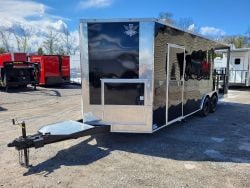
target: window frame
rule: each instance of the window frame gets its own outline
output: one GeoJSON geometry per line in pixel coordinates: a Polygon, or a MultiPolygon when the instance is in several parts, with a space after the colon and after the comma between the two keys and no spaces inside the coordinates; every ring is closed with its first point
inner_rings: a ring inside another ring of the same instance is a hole
{"type": "Polygon", "coordinates": [[[239,57],[235,58],[234,59],[234,65],[240,65],[241,63],[241,58],[237,58],[239,57]],[[239,60],[239,64],[238,61],[236,64],[236,60],[239,60]]]}
{"type": "Polygon", "coordinates": [[[147,95],[148,91],[147,90],[148,80],[146,79],[101,79],[101,105],[104,106],[106,105],[111,106],[139,106],[137,107],[142,106],[146,106],[148,103],[147,99],[147,95]],[[105,104],[105,100],[104,85],[107,83],[122,83],[120,84],[125,83],[123,84],[130,83],[143,83],[144,85],[144,104],[142,105],[121,105],[117,104],[119,105],[111,104],[105,104]]]}

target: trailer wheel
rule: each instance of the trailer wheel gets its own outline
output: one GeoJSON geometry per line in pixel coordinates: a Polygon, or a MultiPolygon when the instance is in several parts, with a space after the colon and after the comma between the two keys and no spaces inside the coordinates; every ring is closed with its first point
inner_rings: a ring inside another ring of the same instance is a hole
{"type": "Polygon", "coordinates": [[[8,87],[7,80],[7,76],[8,75],[4,74],[3,83],[4,88],[5,86],[5,92],[8,92],[8,87]]]}
{"type": "Polygon", "coordinates": [[[210,102],[210,112],[212,113],[216,111],[217,104],[218,100],[218,98],[216,94],[214,94],[211,99],[210,102]]]}
{"type": "Polygon", "coordinates": [[[202,108],[200,112],[201,116],[205,117],[206,116],[209,114],[210,108],[210,101],[209,97],[206,97],[203,103],[203,104],[202,108]]]}
{"type": "Polygon", "coordinates": [[[28,86],[25,84],[21,85],[18,86],[21,88],[26,88],[28,86]]]}

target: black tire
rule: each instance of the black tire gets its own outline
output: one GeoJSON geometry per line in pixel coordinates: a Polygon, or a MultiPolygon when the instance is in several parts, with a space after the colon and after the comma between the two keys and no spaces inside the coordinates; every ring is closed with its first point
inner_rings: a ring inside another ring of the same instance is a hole
{"type": "Polygon", "coordinates": [[[26,88],[27,86],[27,84],[23,84],[25,85],[19,85],[20,88],[26,88]]]}
{"type": "Polygon", "coordinates": [[[201,108],[200,115],[204,117],[208,115],[210,111],[210,101],[209,97],[206,97],[203,103],[202,110],[201,108]]]}
{"type": "Polygon", "coordinates": [[[7,87],[7,78],[6,74],[4,74],[3,81],[3,86],[6,87],[7,87]]]}
{"type": "Polygon", "coordinates": [[[216,94],[214,94],[211,99],[210,102],[210,112],[213,113],[216,111],[218,100],[218,98],[216,94]]]}
{"type": "Polygon", "coordinates": [[[7,78],[6,74],[4,74],[3,85],[5,88],[5,92],[8,92],[9,86],[8,88],[7,78]]]}

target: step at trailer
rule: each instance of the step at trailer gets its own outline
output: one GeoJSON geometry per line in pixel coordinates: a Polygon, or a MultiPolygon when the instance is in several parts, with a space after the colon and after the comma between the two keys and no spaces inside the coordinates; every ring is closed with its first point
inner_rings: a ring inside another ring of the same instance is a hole
{"type": "MultiPolygon", "coordinates": [[[[212,71],[214,62],[213,57],[214,50],[219,49],[229,49],[229,46],[179,29],[169,25],[157,19],[119,19],[115,20],[81,20],[80,27],[80,41],[82,81],[82,101],[83,123],[92,126],[93,132],[78,131],[73,134],[81,134],[77,136],[91,135],[104,127],[104,132],[135,133],[153,133],[177,121],[179,121],[199,111],[204,115],[215,111],[218,98],[218,94],[213,80],[212,71]]],[[[26,138],[20,137],[8,145],[11,147],[15,147],[19,150],[40,146],[63,140],[74,138],[71,133],[59,140],[58,134],[52,134],[49,130],[26,138]],[[39,143],[42,138],[43,142],[39,143]]],[[[71,123],[62,123],[64,128],[65,126],[72,127],[71,123]]],[[[60,125],[59,123],[56,129],[59,129],[60,125]]],[[[50,126],[45,126],[50,130],[50,126]]]]}
{"type": "Polygon", "coordinates": [[[6,88],[6,91],[9,87],[16,86],[26,86],[30,84],[31,84],[35,86],[38,84],[39,80],[39,72],[40,66],[36,63],[31,63],[27,61],[27,57],[26,53],[2,53],[4,54],[0,54],[0,86],[6,88]]]}

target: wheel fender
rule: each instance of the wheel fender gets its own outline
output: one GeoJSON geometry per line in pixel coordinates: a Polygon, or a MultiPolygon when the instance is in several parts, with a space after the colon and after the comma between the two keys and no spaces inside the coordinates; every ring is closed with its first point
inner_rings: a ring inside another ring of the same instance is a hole
{"type": "Polygon", "coordinates": [[[216,92],[212,94],[211,98],[214,96],[216,96],[218,101],[218,98],[219,100],[217,92],[216,92]]]}
{"type": "Polygon", "coordinates": [[[202,98],[200,106],[200,109],[202,109],[204,104],[204,102],[206,98],[210,98],[210,96],[208,95],[204,95],[202,98]]]}

